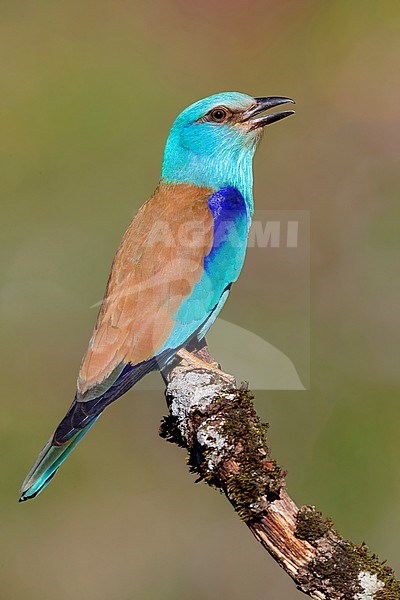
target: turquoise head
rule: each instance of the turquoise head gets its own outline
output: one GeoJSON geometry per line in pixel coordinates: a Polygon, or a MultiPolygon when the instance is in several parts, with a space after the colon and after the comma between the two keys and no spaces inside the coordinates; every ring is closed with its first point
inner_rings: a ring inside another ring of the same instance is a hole
{"type": "Polygon", "coordinates": [[[166,182],[186,183],[218,189],[228,186],[234,186],[241,192],[248,205],[252,208],[252,159],[258,143],[261,139],[264,126],[290,115],[294,111],[287,111],[265,115],[261,113],[270,108],[293,101],[285,97],[263,97],[257,98],[237,92],[227,92],[213,95],[197,102],[185,109],[176,119],[171,129],[166,145],[162,170],[162,180],[166,182]]]}

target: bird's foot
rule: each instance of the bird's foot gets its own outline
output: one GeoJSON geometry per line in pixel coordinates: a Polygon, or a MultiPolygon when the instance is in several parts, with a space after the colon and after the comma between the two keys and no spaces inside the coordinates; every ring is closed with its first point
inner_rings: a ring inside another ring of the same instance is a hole
{"type": "Polygon", "coordinates": [[[199,368],[203,369],[207,371],[211,371],[221,377],[226,378],[227,374],[223,372],[220,368],[220,364],[213,360],[208,350],[207,345],[201,349],[195,352],[188,352],[186,349],[182,348],[176,354],[187,363],[195,368],[199,368]]]}

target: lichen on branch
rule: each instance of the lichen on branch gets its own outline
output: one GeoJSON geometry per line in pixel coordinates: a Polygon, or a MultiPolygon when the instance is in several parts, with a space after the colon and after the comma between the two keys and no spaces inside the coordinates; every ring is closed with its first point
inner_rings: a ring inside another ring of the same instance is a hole
{"type": "Polygon", "coordinates": [[[189,468],[198,478],[225,494],[237,513],[264,547],[292,578],[300,591],[313,598],[320,600],[400,600],[400,585],[391,569],[370,553],[365,545],[357,545],[343,539],[333,526],[332,519],[323,517],[313,506],[297,507],[286,492],[285,473],[271,457],[267,436],[268,426],[260,422],[253,405],[253,396],[243,384],[238,388],[232,376],[220,370],[219,365],[212,360],[206,346],[194,352],[180,351],[176,361],[163,370],[169,414],[160,425],[160,436],[187,449],[189,468]]]}

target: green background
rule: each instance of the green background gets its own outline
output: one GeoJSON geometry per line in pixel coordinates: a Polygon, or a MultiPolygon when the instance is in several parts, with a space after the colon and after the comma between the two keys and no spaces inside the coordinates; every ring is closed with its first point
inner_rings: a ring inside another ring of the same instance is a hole
{"type": "MultiPolygon", "coordinates": [[[[192,101],[219,91],[235,90],[257,95],[289,95],[297,100],[296,116],[270,129],[255,159],[255,196],[257,209],[311,211],[311,390],[303,392],[259,392],[255,403],[262,418],[271,422],[272,453],[288,471],[288,490],[298,503],[311,503],[333,517],[340,532],[358,542],[364,540],[389,564],[400,568],[399,385],[400,308],[399,235],[400,6],[398,2],[340,1],[179,1],[135,3],[121,0],[1,1],[0,6],[1,287],[0,292],[2,395],[0,434],[0,598],[6,600],[146,600],[293,599],[301,597],[289,579],[255,541],[224,499],[188,474],[183,451],[158,438],[158,424],[165,410],[162,394],[132,391],[103,417],[38,500],[18,505],[18,487],[40,448],[66,410],[73,396],[77,370],[95,319],[95,311],[88,308],[101,297],[112,257],[123,231],[139,205],[150,195],[158,180],[164,142],[175,115],[192,101]]],[[[222,316],[273,340],[277,331],[290,332],[296,321],[289,298],[262,298],[239,282],[222,316]]]]}

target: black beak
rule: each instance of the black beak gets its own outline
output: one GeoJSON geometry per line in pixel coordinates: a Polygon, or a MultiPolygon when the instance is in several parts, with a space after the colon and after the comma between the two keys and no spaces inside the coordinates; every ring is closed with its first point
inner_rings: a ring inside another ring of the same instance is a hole
{"type": "Polygon", "coordinates": [[[255,105],[243,114],[243,122],[248,122],[251,126],[251,130],[253,130],[278,121],[294,114],[293,110],[284,111],[262,116],[258,118],[252,118],[260,113],[280,105],[290,103],[296,103],[292,99],[285,97],[259,97],[255,99],[255,105]]]}

